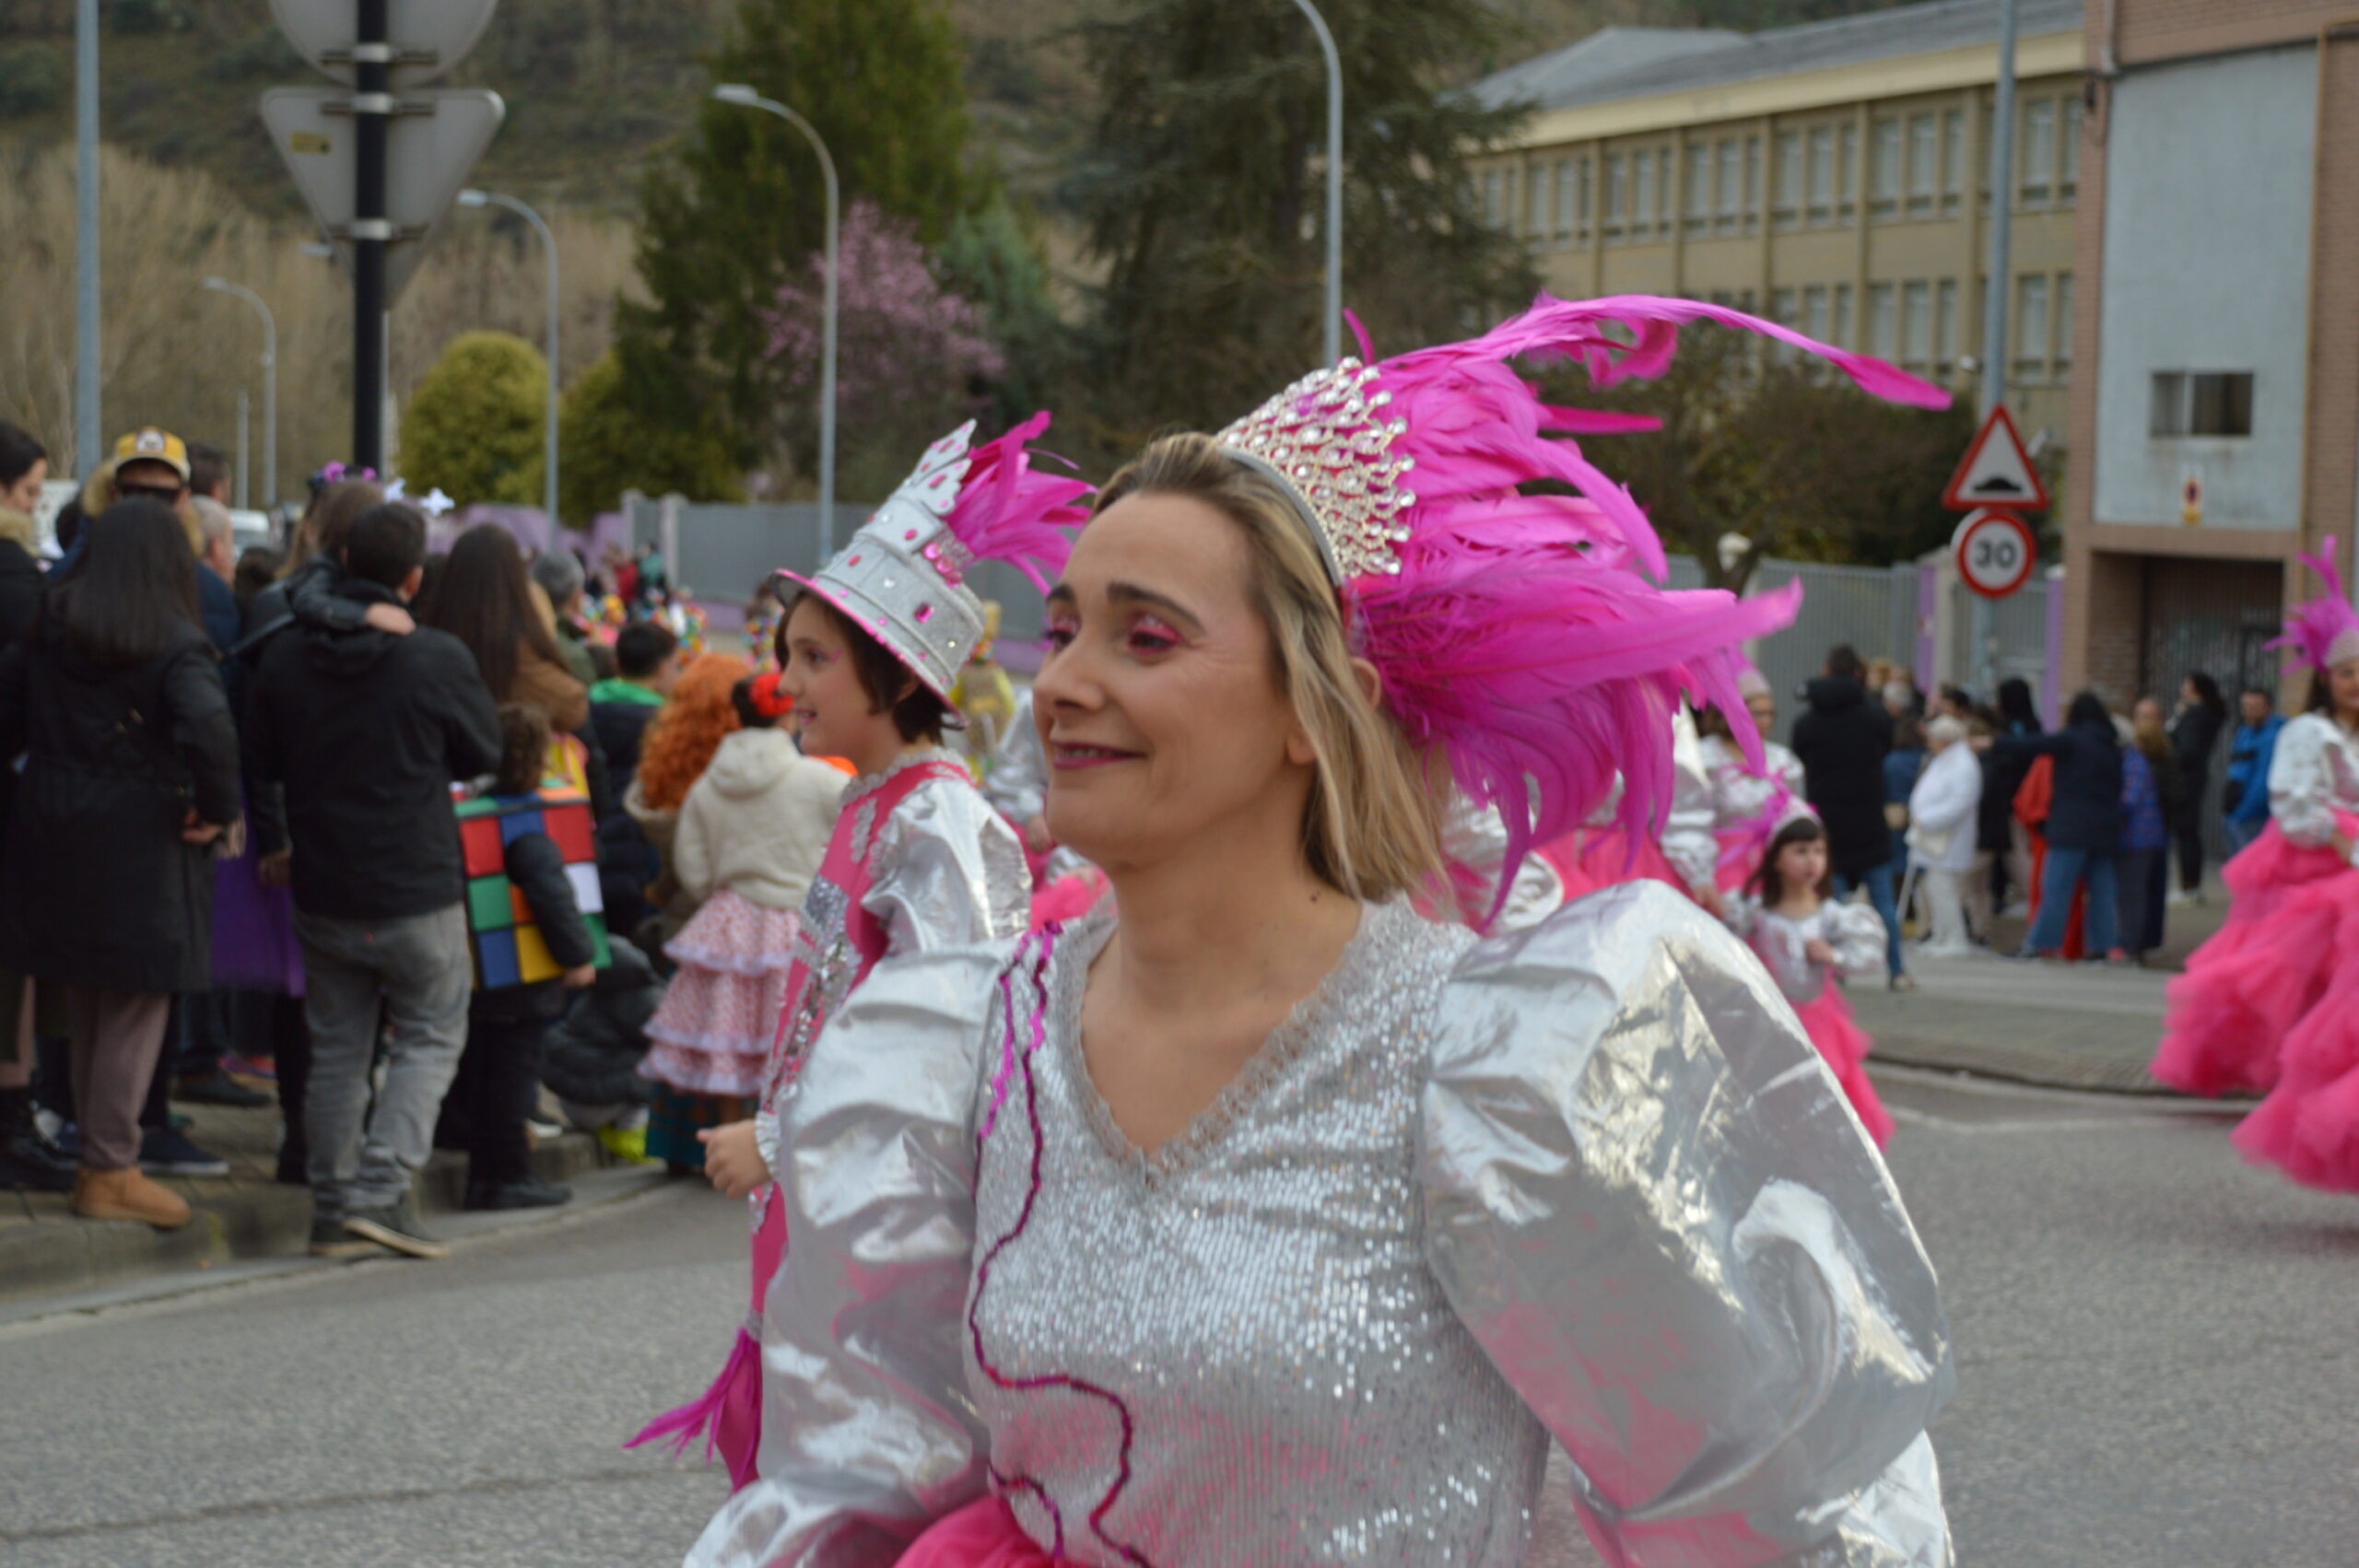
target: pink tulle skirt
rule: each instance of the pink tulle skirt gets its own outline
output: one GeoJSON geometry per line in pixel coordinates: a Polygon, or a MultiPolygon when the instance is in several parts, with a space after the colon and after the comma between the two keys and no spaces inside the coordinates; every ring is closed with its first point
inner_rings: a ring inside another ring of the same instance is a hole
{"type": "Polygon", "coordinates": [[[2303,909],[2314,922],[2297,937],[2310,961],[2309,977],[2319,980],[2313,1001],[2285,1033],[2276,1057],[2277,1079],[2259,1106],[2236,1129],[2233,1141],[2254,1163],[2273,1164],[2303,1185],[2338,1192],[2359,1192],[2359,962],[2352,961],[2359,940],[2359,871],[2347,870],[2306,888],[2283,907],[2303,909]]]}
{"type": "Polygon", "coordinates": [[[1672,866],[1654,839],[1643,838],[1634,844],[1617,828],[1584,827],[1542,847],[1539,851],[1565,882],[1567,899],[1607,887],[1642,880],[1657,880],[1685,895],[1689,891],[1686,883],[1672,866]]]}
{"type": "Polygon", "coordinates": [[[744,1097],[759,1092],[779,1015],[785,1003],[798,917],[795,912],[760,907],[724,888],[709,899],[664,950],[679,966],[647,1029],[651,1045],[640,1071],[684,1092],[744,1097]]]}
{"type": "Polygon", "coordinates": [[[1022,1530],[1004,1499],[991,1495],[961,1507],[933,1523],[899,1556],[896,1568],[1048,1568],[1052,1560],[1022,1530]]]}
{"type": "Polygon", "coordinates": [[[1867,1074],[1865,1061],[1873,1045],[1870,1036],[1858,1025],[1839,986],[1830,980],[1812,1001],[1797,1004],[1795,1011],[1808,1036],[1829,1067],[1863,1125],[1879,1149],[1886,1144],[1894,1125],[1867,1074]]]}
{"type": "Polygon", "coordinates": [[[2317,1009],[2336,972],[2337,943],[2331,939],[2342,908],[2359,896],[2359,882],[2331,849],[2297,848],[2271,822],[2258,839],[2229,861],[2223,874],[2233,898],[2227,920],[2189,958],[2185,971],[2167,986],[2165,1032],[2150,1071],[2157,1080],[2188,1094],[2210,1096],[2242,1091],[2267,1091],[2278,1082],[2282,1052],[2297,1024],[2317,1009]]]}

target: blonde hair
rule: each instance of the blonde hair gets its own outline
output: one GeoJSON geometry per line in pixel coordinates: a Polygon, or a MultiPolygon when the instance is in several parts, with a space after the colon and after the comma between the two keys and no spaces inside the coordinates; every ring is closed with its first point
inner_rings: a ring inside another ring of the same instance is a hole
{"type": "Polygon", "coordinates": [[[1186,432],[1155,439],[1098,493],[1095,513],[1131,495],[1178,495],[1206,503],[1237,523],[1249,546],[1253,604],[1270,635],[1276,682],[1307,732],[1315,758],[1313,786],[1301,825],[1301,847],[1312,874],[1350,897],[1375,902],[1426,887],[1440,872],[1439,806],[1426,786],[1426,766],[1402,730],[1364,686],[1337,596],[1308,524],[1275,480],[1225,455],[1210,437],[1186,432]]]}

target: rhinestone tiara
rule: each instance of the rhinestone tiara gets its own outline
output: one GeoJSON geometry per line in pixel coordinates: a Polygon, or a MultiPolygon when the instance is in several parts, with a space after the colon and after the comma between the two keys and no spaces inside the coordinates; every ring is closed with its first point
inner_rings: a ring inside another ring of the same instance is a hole
{"type": "Polygon", "coordinates": [[[1399,545],[1411,536],[1404,515],[1418,498],[1398,482],[1414,465],[1414,456],[1392,456],[1391,448],[1408,429],[1407,420],[1386,413],[1392,395],[1379,385],[1379,368],[1350,357],[1305,377],[1218,434],[1215,440],[1228,454],[1276,478],[1309,522],[1335,587],[1366,574],[1400,572],[1399,545]]]}

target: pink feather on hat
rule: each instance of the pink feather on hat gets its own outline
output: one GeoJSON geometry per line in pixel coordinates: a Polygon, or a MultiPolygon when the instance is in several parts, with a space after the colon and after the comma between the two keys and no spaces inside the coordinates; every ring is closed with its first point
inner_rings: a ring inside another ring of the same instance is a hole
{"type": "Polygon", "coordinates": [[[2325,538],[2320,556],[2297,557],[2321,579],[2327,589],[2326,593],[2298,607],[2286,619],[2283,634],[2266,646],[2294,649],[2312,669],[2324,672],[2341,662],[2359,658],[2359,608],[2354,608],[2346,592],[2341,575],[2334,564],[2336,539],[2325,538]]]}
{"type": "MultiPolygon", "coordinates": [[[[1669,591],[1662,544],[1629,491],[1590,462],[1570,436],[1651,428],[1643,416],[1552,407],[1505,362],[1524,356],[1576,358],[1601,387],[1668,369],[1680,326],[1697,320],[1759,333],[1831,361],[1870,393],[1926,408],[1946,407],[1948,394],[1883,362],[1813,341],[1775,323],[1700,301],[1629,296],[1574,303],[1543,296],[1532,310],[1474,340],[1414,351],[1367,368],[1350,362],[1315,374],[1221,434],[1221,442],[1285,477],[1317,519],[1359,651],[1377,667],[1386,705],[1418,746],[1440,748],[1468,799],[1503,813],[1510,867],[1533,846],[1573,830],[1624,781],[1616,820],[1634,838],[1660,822],[1672,791],[1672,716],[1683,699],[1740,712],[1740,645],[1790,625],[1800,603],[1798,584],[1744,601],[1722,590],[1669,591]],[[1574,494],[1527,495],[1533,481],[1555,481],[1574,494]]],[[[1732,726],[1755,767],[1762,766],[1758,735],[1750,721],[1732,726]]]]}
{"type": "Polygon", "coordinates": [[[945,528],[975,560],[999,560],[1015,567],[1044,594],[1050,576],[1062,570],[1073,546],[1069,531],[1086,521],[1087,509],[1078,503],[1094,489],[1086,480],[1036,472],[1027,444],[1050,428],[1051,415],[1043,409],[999,438],[972,451],[957,499],[944,521],[945,528]]]}

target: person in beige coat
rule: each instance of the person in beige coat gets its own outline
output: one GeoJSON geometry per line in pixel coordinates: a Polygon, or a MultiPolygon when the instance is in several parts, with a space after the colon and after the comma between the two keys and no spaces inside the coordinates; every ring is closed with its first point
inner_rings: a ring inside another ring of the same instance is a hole
{"type": "Polygon", "coordinates": [[[792,970],[799,911],[834,829],[847,777],[833,765],[805,756],[780,721],[791,706],[772,672],[739,680],[731,692],[742,727],[727,735],[681,807],[670,860],[684,892],[700,900],[699,909],[664,951],[679,967],[647,1030],[651,1045],[641,1071],[678,1091],[699,1095],[743,1096],[757,1091],[792,970]]]}

